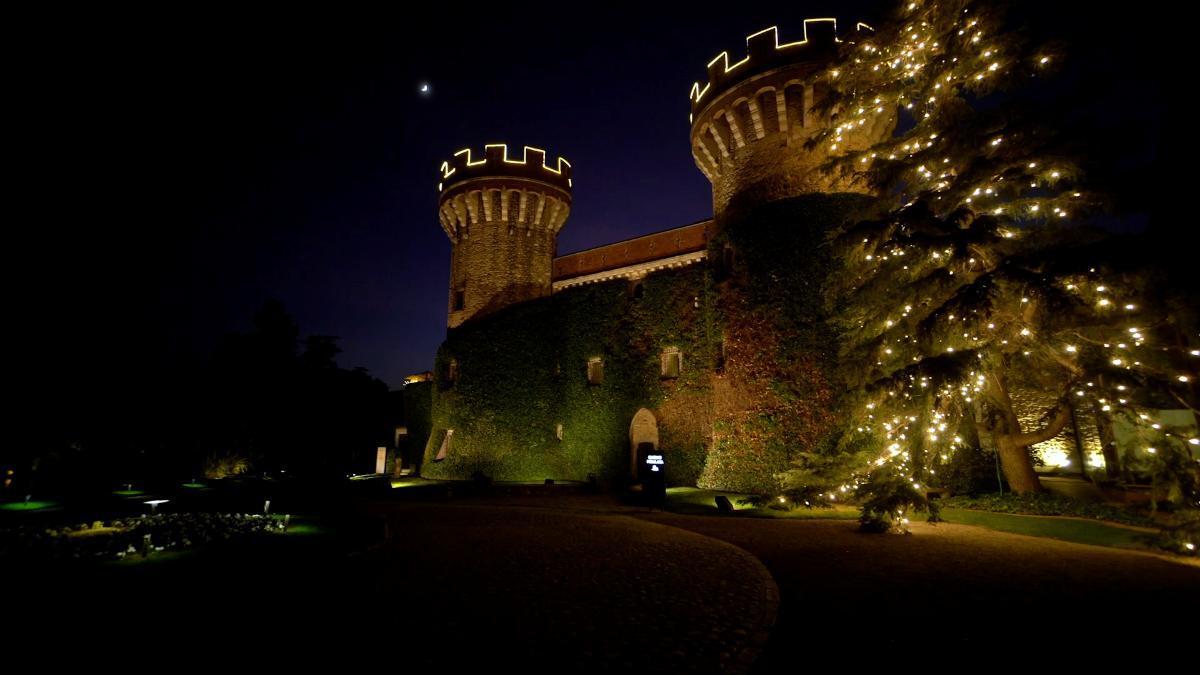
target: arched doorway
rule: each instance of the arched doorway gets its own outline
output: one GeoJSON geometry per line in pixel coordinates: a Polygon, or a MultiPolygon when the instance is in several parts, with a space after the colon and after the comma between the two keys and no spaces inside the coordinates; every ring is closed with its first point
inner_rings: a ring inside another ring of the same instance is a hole
{"type": "Polygon", "coordinates": [[[630,476],[636,480],[637,472],[638,446],[643,443],[651,443],[657,451],[659,443],[659,437],[656,419],[648,409],[642,408],[634,415],[630,425],[630,476]]]}

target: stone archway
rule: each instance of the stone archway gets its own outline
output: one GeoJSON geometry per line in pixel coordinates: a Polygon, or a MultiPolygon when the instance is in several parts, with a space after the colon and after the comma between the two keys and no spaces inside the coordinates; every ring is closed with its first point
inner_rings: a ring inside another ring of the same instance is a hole
{"type": "Polygon", "coordinates": [[[648,409],[642,408],[634,415],[630,425],[630,463],[631,477],[637,479],[637,462],[638,454],[637,449],[640,443],[652,443],[656,451],[659,446],[659,437],[656,418],[648,409]]]}

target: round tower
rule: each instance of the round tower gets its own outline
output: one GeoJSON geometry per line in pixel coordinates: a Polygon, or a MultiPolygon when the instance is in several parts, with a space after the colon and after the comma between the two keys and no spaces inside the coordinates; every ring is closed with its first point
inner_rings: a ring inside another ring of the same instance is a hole
{"type": "MultiPolygon", "coordinates": [[[[861,149],[890,134],[895,125],[895,115],[880,115],[869,123],[843,131],[836,140],[811,149],[805,146],[817,131],[837,122],[836,111],[819,116],[812,108],[837,73],[828,69],[840,41],[835,19],[808,19],[803,22],[803,37],[798,41],[781,44],[775,26],[748,36],[746,56],[733,63],[725,51],[709,62],[707,83],[695,83],[691,90],[691,144],[694,160],[713,186],[714,215],[720,223],[725,212],[810,192],[866,192],[848,179],[817,170],[834,153],[851,149],[861,149]]],[[[856,31],[871,31],[865,24],[858,24],[856,31]]]]}
{"type": "Polygon", "coordinates": [[[544,150],[525,146],[520,157],[511,157],[505,144],[485,145],[482,155],[469,149],[460,150],[440,166],[439,219],[452,244],[448,323],[451,329],[470,319],[524,301],[551,294],[551,268],[556,249],[556,236],[571,211],[571,165],[561,157],[551,165],[544,150]]]}

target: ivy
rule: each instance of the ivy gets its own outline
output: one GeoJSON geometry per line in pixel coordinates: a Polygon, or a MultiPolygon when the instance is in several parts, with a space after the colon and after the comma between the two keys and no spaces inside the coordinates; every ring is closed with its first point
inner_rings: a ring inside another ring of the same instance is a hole
{"type": "Polygon", "coordinates": [[[827,233],[860,215],[871,200],[857,195],[810,195],[765,205],[736,222],[724,223],[709,245],[709,263],[662,271],[642,279],[638,295],[626,279],[586,285],[512,307],[453,329],[438,354],[430,436],[421,473],[434,478],[467,478],[479,471],[497,480],[585,479],[589,475],[619,480],[629,474],[629,425],[637,410],[646,407],[656,415],[669,483],[771,493],[796,456],[830,446],[839,394],[829,371],[838,350],[822,297],[831,257],[826,249],[827,233]],[[683,354],[679,378],[661,377],[661,353],[675,347],[683,354]],[[603,359],[604,383],[592,386],[587,380],[587,361],[603,359]],[[434,462],[448,428],[454,430],[447,458],[434,462]],[[734,252],[732,269],[725,266],[727,244],[734,252]],[[449,382],[450,361],[456,362],[454,382],[449,382]],[[561,441],[555,436],[558,423],[564,428],[561,441]]]}
{"type": "Polygon", "coordinates": [[[668,481],[678,484],[694,484],[701,468],[707,443],[708,393],[715,354],[713,304],[705,267],[699,265],[656,273],[643,280],[641,297],[635,297],[626,279],[587,285],[516,306],[452,329],[435,363],[438,382],[433,401],[433,431],[427,445],[423,474],[431,477],[464,478],[478,471],[498,480],[584,479],[590,474],[609,479],[623,478],[629,467],[629,425],[638,408],[648,407],[658,420],[661,448],[666,456],[668,481]],[[678,378],[661,378],[661,353],[668,346],[681,350],[684,365],[678,378]],[[605,376],[601,385],[588,384],[587,360],[601,357],[605,376]],[[450,452],[443,462],[433,462],[447,429],[454,429],[450,452]],[[455,382],[447,381],[451,358],[458,364],[455,382]],[[563,439],[556,438],[557,424],[563,424],[563,439]]]}

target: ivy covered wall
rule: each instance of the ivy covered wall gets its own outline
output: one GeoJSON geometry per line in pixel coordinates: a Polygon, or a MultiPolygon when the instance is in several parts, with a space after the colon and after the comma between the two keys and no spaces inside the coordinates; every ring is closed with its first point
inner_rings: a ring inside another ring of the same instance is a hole
{"type": "Polygon", "coordinates": [[[656,415],[669,483],[769,492],[797,453],[818,449],[833,431],[838,393],[830,372],[838,349],[826,321],[823,287],[827,268],[826,233],[862,212],[867,200],[857,195],[813,195],[765,205],[736,222],[725,223],[710,243],[709,263],[658,272],[640,281],[640,291],[626,280],[586,285],[515,306],[451,330],[436,359],[431,431],[422,468],[423,475],[435,478],[466,478],[479,471],[497,480],[539,481],[546,479],[625,478],[630,462],[629,426],[633,416],[643,406],[656,415]],[[676,347],[683,356],[679,378],[662,378],[662,352],[676,347]],[[603,363],[603,383],[588,383],[587,361],[599,357],[603,363]],[[448,429],[454,430],[445,459],[435,461],[448,429]]]}
{"type": "Polygon", "coordinates": [[[836,333],[828,321],[832,312],[826,286],[833,260],[828,246],[829,234],[867,214],[874,201],[857,194],[815,194],[776,201],[745,212],[736,220],[719,224],[718,233],[710,243],[710,259],[724,261],[715,271],[716,306],[724,330],[727,366],[725,376],[714,382],[714,439],[698,484],[702,487],[773,493],[779,486],[778,474],[789,469],[802,453],[820,452],[831,447],[838,431],[840,398],[843,390],[836,372],[838,348],[836,333]]]}
{"type": "Polygon", "coordinates": [[[629,425],[638,408],[647,407],[657,417],[661,448],[666,455],[668,480],[675,484],[694,484],[702,468],[711,425],[709,394],[719,332],[716,326],[709,276],[703,265],[695,265],[656,273],[640,281],[640,290],[626,280],[587,285],[519,305],[452,330],[436,358],[432,432],[427,445],[422,474],[437,478],[465,478],[478,471],[498,480],[540,481],[546,478],[583,480],[591,473],[600,478],[619,479],[627,474],[630,460],[629,425]],[[662,378],[662,353],[665,348],[678,348],[683,358],[678,378],[662,378]],[[603,364],[603,383],[588,383],[587,362],[599,357],[603,364]],[[454,431],[445,460],[435,461],[447,429],[454,431]],[[557,425],[562,424],[562,439],[557,438],[557,425]],[[456,363],[451,382],[451,359],[456,363]]]}

